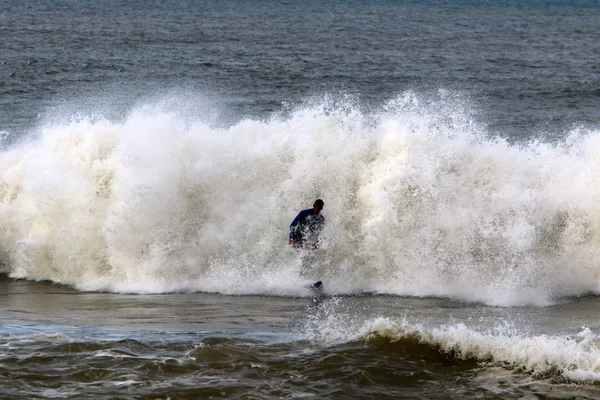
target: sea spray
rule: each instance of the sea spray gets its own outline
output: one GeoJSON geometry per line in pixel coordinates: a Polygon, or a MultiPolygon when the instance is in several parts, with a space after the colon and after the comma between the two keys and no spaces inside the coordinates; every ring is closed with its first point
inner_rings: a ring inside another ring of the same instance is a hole
{"type": "Polygon", "coordinates": [[[51,280],[88,290],[146,293],[173,291],[207,291],[237,294],[310,295],[298,273],[300,254],[286,245],[287,226],[296,213],[318,197],[324,198],[327,223],[312,275],[323,280],[330,293],[373,291],[398,295],[444,296],[499,305],[546,304],[559,297],[598,292],[600,212],[599,132],[574,130],[565,142],[513,144],[490,136],[460,100],[425,101],[411,92],[368,114],[351,105],[318,104],[266,120],[244,120],[225,129],[149,106],[135,110],[123,121],[81,119],[42,127],[39,138],[0,154],[0,268],[14,278],[51,280]]]}

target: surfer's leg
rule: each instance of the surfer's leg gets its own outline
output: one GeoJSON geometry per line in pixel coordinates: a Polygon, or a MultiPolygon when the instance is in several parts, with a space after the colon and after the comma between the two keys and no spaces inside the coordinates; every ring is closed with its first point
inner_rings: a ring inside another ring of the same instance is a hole
{"type": "Polygon", "coordinates": [[[299,273],[301,277],[304,277],[307,273],[310,267],[310,263],[307,256],[305,255],[304,254],[301,258],[301,264],[299,273]]]}
{"type": "Polygon", "coordinates": [[[313,266],[315,261],[315,257],[312,251],[305,251],[301,256],[300,276],[304,277],[309,271],[313,266]]]}

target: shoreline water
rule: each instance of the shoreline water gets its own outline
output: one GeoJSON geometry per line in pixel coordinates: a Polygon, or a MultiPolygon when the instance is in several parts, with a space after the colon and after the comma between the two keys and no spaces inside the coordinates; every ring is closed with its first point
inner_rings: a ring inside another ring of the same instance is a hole
{"type": "Polygon", "coordinates": [[[111,293],[82,293],[51,284],[9,280],[2,282],[7,295],[1,297],[0,363],[5,366],[0,377],[6,388],[5,395],[19,397],[8,377],[29,376],[22,384],[30,397],[47,396],[56,384],[32,377],[55,376],[55,371],[62,371],[57,396],[82,398],[122,396],[192,396],[210,392],[220,398],[243,395],[271,398],[294,395],[323,396],[323,383],[328,382],[331,397],[340,398],[351,393],[364,399],[377,393],[385,398],[419,396],[429,398],[472,398],[501,396],[512,399],[524,395],[554,395],[564,399],[573,396],[592,398],[597,394],[594,354],[600,355],[597,336],[600,323],[597,317],[598,297],[564,301],[559,306],[502,308],[437,299],[398,298],[386,296],[332,297],[324,299],[259,296],[229,296],[199,293],[143,295],[126,295],[111,293]],[[362,383],[358,376],[366,376],[370,384],[362,383]],[[296,378],[283,379],[282,373],[296,378]]]}

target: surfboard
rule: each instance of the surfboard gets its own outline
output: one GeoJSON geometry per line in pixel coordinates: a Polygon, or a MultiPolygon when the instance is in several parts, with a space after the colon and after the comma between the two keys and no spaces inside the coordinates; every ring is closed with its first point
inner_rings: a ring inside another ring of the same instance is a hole
{"type": "Polygon", "coordinates": [[[312,283],[307,286],[315,295],[323,295],[324,291],[324,289],[322,281],[319,280],[319,281],[312,283]]]}

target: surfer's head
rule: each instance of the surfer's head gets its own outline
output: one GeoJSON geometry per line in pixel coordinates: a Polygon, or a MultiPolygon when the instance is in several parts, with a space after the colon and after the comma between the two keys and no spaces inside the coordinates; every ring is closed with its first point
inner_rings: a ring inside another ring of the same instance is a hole
{"type": "Polygon", "coordinates": [[[323,209],[324,205],[324,204],[323,200],[319,199],[318,199],[314,202],[313,207],[313,209],[316,214],[317,214],[323,209]]]}

